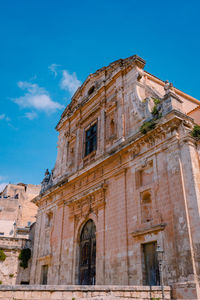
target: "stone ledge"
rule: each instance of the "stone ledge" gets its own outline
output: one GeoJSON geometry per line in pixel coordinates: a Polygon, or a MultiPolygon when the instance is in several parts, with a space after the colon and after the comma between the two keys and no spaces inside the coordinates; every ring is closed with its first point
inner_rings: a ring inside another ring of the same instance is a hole
{"type": "MultiPolygon", "coordinates": [[[[151,286],[153,287],[147,286],[131,286],[101,285],[90,286],[84,285],[32,285],[1,285],[0,287],[0,291],[52,291],[103,291],[107,292],[112,291],[145,291],[143,292],[150,291],[162,291],[161,286],[151,286]]],[[[164,286],[164,291],[168,292],[172,289],[168,286],[164,286]]]]}
{"type": "Polygon", "coordinates": [[[167,224],[165,223],[160,223],[162,224],[153,225],[149,227],[143,228],[145,229],[137,230],[135,231],[130,234],[134,237],[137,237],[143,235],[155,232],[164,230],[167,224]]]}

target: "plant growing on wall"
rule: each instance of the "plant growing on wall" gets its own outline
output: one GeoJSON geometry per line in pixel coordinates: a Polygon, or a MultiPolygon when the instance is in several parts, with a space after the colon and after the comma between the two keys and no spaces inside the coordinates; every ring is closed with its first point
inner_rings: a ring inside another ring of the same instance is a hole
{"type": "Polygon", "coordinates": [[[154,106],[151,112],[152,116],[153,116],[152,120],[144,122],[142,126],[140,127],[140,131],[142,134],[146,134],[149,131],[155,128],[156,124],[156,120],[162,117],[162,113],[160,111],[160,106],[159,108],[160,100],[156,98],[153,98],[154,106]]]}
{"type": "Polygon", "coordinates": [[[154,106],[151,112],[153,116],[154,119],[158,119],[163,116],[162,115],[160,112],[160,108],[159,103],[160,105],[160,100],[156,98],[153,98],[154,106]]]}
{"type": "Polygon", "coordinates": [[[140,132],[144,134],[145,134],[149,131],[155,128],[156,124],[157,123],[153,120],[145,122],[144,122],[142,126],[140,128],[140,132]]]}
{"type": "Polygon", "coordinates": [[[192,129],[191,135],[199,140],[200,140],[200,126],[198,125],[196,125],[193,127],[193,131],[192,129]]]}
{"type": "Polygon", "coordinates": [[[24,268],[24,269],[28,267],[28,262],[31,257],[31,252],[30,248],[24,248],[26,249],[22,249],[20,253],[18,258],[20,261],[20,266],[24,268]]]}
{"type": "Polygon", "coordinates": [[[0,261],[5,261],[6,257],[6,256],[5,252],[1,249],[0,250],[0,261]]]}

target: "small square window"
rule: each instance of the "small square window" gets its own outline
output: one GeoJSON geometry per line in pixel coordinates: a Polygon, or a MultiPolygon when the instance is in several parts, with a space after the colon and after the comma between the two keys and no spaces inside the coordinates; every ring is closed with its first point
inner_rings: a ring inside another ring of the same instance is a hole
{"type": "Polygon", "coordinates": [[[90,127],[86,132],[85,139],[85,156],[86,156],[92,152],[97,149],[97,125],[96,123],[90,127]]]}

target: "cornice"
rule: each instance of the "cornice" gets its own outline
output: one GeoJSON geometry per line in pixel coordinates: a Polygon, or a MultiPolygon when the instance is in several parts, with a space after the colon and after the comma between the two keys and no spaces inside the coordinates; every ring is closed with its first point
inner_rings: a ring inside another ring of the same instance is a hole
{"type": "Polygon", "coordinates": [[[199,143],[200,145],[200,140],[199,140],[194,137],[193,137],[189,134],[188,134],[184,136],[180,139],[179,143],[180,141],[180,145],[186,144],[187,142],[187,144],[196,148],[199,143]]]}
{"type": "Polygon", "coordinates": [[[107,153],[103,155],[96,161],[90,165],[81,169],[77,171],[73,174],[69,176],[65,177],[64,176],[54,185],[42,194],[33,199],[32,202],[39,206],[41,199],[46,200],[55,193],[58,189],[62,188],[63,189],[65,185],[71,182],[81,176],[87,171],[89,171],[103,163],[111,157],[120,153],[126,150],[131,154],[133,159],[139,155],[149,151],[160,144],[165,143],[172,138],[180,139],[177,135],[177,130],[180,125],[185,121],[193,123],[193,119],[186,115],[178,111],[173,110],[157,121],[157,124],[155,128],[145,134],[142,134],[139,132],[132,136],[127,139],[121,141],[117,144],[107,153]]]}

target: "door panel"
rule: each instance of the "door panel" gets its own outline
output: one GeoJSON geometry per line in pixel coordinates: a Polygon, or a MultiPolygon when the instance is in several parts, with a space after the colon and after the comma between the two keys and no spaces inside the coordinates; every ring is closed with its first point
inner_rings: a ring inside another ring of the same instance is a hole
{"type": "Polygon", "coordinates": [[[96,274],[96,228],[94,223],[92,220],[88,220],[86,224],[84,226],[81,233],[80,240],[80,253],[79,274],[79,284],[82,285],[93,285],[95,284],[96,274]]]}
{"type": "Polygon", "coordinates": [[[143,245],[144,260],[145,268],[144,280],[144,284],[147,285],[153,286],[160,285],[159,267],[157,259],[156,250],[156,243],[154,242],[152,243],[148,243],[143,245]]]}

